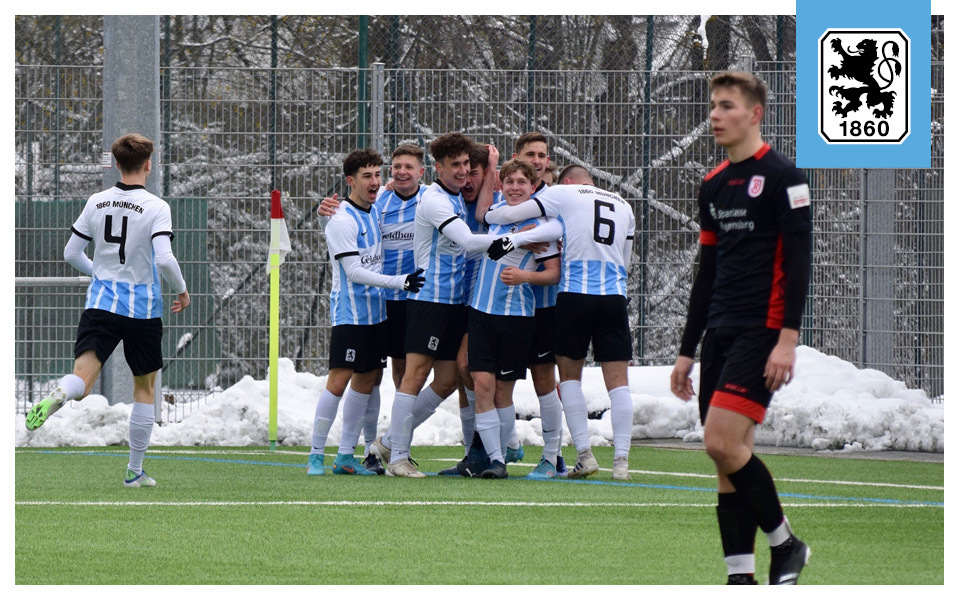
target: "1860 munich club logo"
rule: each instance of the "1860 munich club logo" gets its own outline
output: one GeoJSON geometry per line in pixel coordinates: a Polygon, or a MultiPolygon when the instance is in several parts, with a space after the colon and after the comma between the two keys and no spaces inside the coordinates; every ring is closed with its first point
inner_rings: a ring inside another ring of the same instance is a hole
{"type": "Polygon", "coordinates": [[[901,29],[832,29],[826,31],[819,41],[819,114],[820,134],[827,143],[901,143],[909,134],[909,39],[901,29]]]}

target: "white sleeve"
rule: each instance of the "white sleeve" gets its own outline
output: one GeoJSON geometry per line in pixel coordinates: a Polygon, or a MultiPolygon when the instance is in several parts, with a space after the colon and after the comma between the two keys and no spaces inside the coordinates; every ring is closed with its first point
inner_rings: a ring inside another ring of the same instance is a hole
{"type": "Polygon", "coordinates": [[[182,275],[180,267],[172,251],[171,242],[169,235],[161,233],[152,237],[152,244],[154,251],[154,258],[158,271],[163,279],[172,287],[177,294],[181,294],[187,291],[187,285],[182,275]]]}
{"type": "Polygon", "coordinates": [[[550,220],[530,230],[516,233],[509,236],[516,246],[521,246],[531,243],[554,242],[563,236],[563,226],[557,219],[550,219],[550,220]]]}
{"type": "Polygon", "coordinates": [[[397,289],[403,289],[407,275],[390,276],[375,272],[364,268],[358,255],[354,254],[350,254],[338,259],[343,266],[348,279],[352,282],[363,285],[397,289]]]}
{"type": "Polygon", "coordinates": [[[91,275],[93,268],[92,260],[86,255],[84,251],[89,241],[74,232],[63,250],[63,257],[66,262],[78,270],[86,275],[91,275]]]}
{"type": "Polygon", "coordinates": [[[630,223],[626,239],[624,244],[623,253],[624,265],[628,270],[632,259],[632,250],[635,234],[635,217],[631,214],[630,223]]]}
{"type": "Polygon", "coordinates": [[[166,234],[171,239],[173,238],[173,234],[171,212],[169,205],[164,201],[154,220],[151,231],[151,235],[154,239],[161,234],[166,234]]]}
{"type": "Polygon", "coordinates": [[[330,255],[334,260],[338,260],[347,255],[359,255],[359,249],[357,243],[357,238],[359,231],[356,221],[343,213],[343,207],[333,216],[329,218],[324,230],[330,255]]]}
{"type": "Polygon", "coordinates": [[[490,245],[500,236],[489,234],[474,234],[463,220],[458,217],[447,222],[440,230],[441,233],[458,244],[468,252],[482,252],[487,250],[490,245]]]}
{"type": "Polygon", "coordinates": [[[489,209],[484,216],[484,221],[488,224],[499,224],[504,225],[541,217],[546,215],[543,211],[538,199],[535,198],[515,206],[505,206],[489,209]]]}

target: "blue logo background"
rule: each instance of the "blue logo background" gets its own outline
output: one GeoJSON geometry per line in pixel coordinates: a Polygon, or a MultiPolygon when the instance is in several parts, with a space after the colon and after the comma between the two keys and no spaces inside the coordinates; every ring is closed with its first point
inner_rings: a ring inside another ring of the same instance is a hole
{"type": "Polygon", "coordinates": [[[843,2],[820,0],[797,0],[797,166],[801,168],[929,168],[931,151],[930,97],[931,65],[930,33],[931,15],[930,0],[908,3],[885,0],[847,0],[843,2]],[[909,135],[902,144],[828,144],[819,134],[818,116],[820,104],[818,93],[820,39],[826,30],[852,28],[901,28],[910,39],[910,116],[909,135]]]}

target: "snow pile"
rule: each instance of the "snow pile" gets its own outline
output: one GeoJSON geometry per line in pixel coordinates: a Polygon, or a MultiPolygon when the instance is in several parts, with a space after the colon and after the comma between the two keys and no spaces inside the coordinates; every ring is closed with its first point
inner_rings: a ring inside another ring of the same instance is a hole
{"type": "MultiPolygon", "coordinates": [[[[944,404],[932,404],[923,391],[907,389],[905,385],[876,370],[855,368],[852,364],[807,347],[799,347],[795,380],[776,395],[763,425],[755,432],[758,444],[826,449],[944,451],[944,404]]],[[[210,394],[203,403],[181,422],[154,428],[151,446],[219,445],[224,446],[266,445],[268,437],[268,383],[246,377],[227,390],[210,394]]],[[[126,443],[130,405],[109,405],[103,396],[91,396],[80,402],[69,403],[36,432],[26,432],[23,415],[16,415],[16,446],[52,447],[117,445],[126,443]]],[[[702,440],[696,400],[686,403],[674,397],[669,390],[670,367],[631,367],[629,377],[634,406],[633,438],[676,438],[688,441],[702,440]]],[[[292,360],[279,360],[278,444],[289,446],[309,446],[316,402],[325,384],[325,377],[295,372],[292,360]]],[[[461,431],[456,397],[446,400],[432,417],[415,431],[413,445],[460,445],[461,431]]],[[[599,413],[610,407],[599,367],[584,371],[583,386],[590,413],[599,413]]],[[[529,379],[517,383],[515,394],[517,413],[522,416],[539,415],[538,401],[529,379]]],[[[592,445],[610,445],[613,436],[608,410],[598,419],[589,420],[592,445]]],[[[388,369],[383,381],[379,431],[383,432],[389,424],[394,389],[388,369]]],[[[517,428],[522,444],[542,444],[540,418],[517,421],[517,428]]],[[[340,415],[331,427],[327,446],[337,445],[341,430],[340,415]]],[[[698,371],[696,366],[692,377],[697,388],[698,371]]],[[[569,433],[565,431],[565,443],[570,444],[569,433]]]]}

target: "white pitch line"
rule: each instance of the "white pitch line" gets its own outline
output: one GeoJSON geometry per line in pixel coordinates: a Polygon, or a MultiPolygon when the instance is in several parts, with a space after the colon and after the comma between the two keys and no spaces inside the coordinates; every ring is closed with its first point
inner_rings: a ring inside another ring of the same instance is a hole
{"type": "MultiPolygon", "coordinates": [[[[16,501],[17,506],[43,506],[124,507],[156,506],[169,507],[237,507],[260,506],[366,506],[374,507],[391,506],[448,506],[452,507],[469,506],[496,507],[584,507],[607,508],[615,507],[642,508],[660,508],[667,507],[690,508],[714,508],[716,503],[648,503],[570,502],[440,501],[361,501],[340,500],[336,501],[122,501],[16,501]]],[[[783,503],[784,507],[828,507],[832,508],[861,507],[934,508],[945,508],[941,506],[925,504],[849,503],[783,503]]]]}
{"type": "MultiPolygon", "coordinates": [[[[945,491],[944,486],[934,486],[928,485],[838,480],[824,480],[776,477],[776,481],[785,482],[823,484],[846,486],[878,487],[940,491],[945,491]]],[[[308,456],[308,452],[288,450],[224,450],[220,451],[200,450],[150,450],[149,453],[160,455],[166,454],[203,455],[217,454],[222,455],[239,455],[266,456],[282,454],[289,455],[308,456]]],[[[716,474],[708,474],[684,472],[669,472],[635,469],[630,469],[628,472],[643,475],[667,476],[687,478],[716,479],[716,474]]],[[[128,450],[96,450],[98,454],[105,453],[128,454],[128,450]]],[[[455,458],[439,458],[431,460],[456,463],[462,459],[455,458]]],[[[64,454],[85,454],[92,451],[57,451],[64,454]]],[[[518,466],[529,467],[537,467],[532,463],[514,463],[518,466]]],[[[30,450],[17,450],[16,453],[30,453],[30,450]]],[[[601,471],[609,472],[613,469],[601,467],[601,471]]]]}

